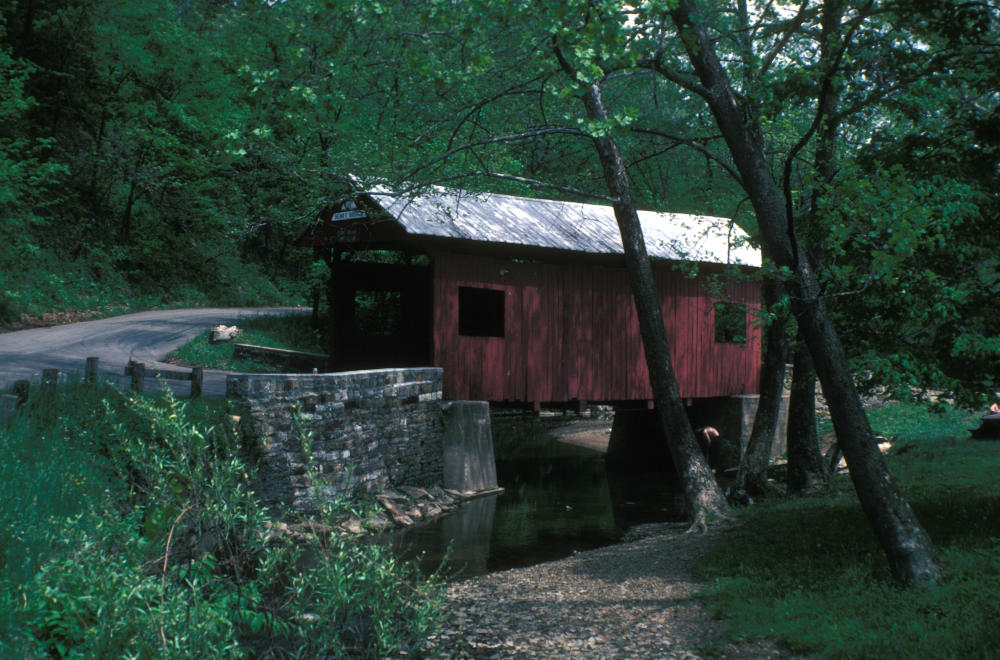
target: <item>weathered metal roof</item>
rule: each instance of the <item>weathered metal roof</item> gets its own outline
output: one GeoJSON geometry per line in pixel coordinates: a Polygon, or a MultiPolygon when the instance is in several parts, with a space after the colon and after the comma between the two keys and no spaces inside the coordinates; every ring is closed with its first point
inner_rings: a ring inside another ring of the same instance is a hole
{"type": "MultiPolygon", "coordinates": [[[[612,206],[527,198],[498,194],[476,193],[438,187],[434,187],[412,196],[400,196],[383,187],[372,190],[367,194],[411,235],[441,237],[569,250],[597,254],[620,254],[624,252],[612,206]]],[[[649,254],[656,258],[761,266],[760,252],[748,243],[746,234],[729,219],[719,217],[638,211],[649,254]]]]}

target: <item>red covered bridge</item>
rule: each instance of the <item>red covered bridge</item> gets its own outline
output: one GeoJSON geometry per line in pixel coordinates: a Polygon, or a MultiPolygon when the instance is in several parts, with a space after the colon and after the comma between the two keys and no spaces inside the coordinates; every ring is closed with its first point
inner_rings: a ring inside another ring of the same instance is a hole
{"type": "MultiPolygon", "coordinates": [[[[381,189],[359,194],[322,214],[300,240],[329,261],[333,368],[340,370],[389,366],[432,365],[443,367],[446,398],[533,403],[649,401],[652,397],[636,317],[623,261],[621,241],[611,207],[434,188],[406,198],[381,189]]],[[[726,218],[639,212],[652,258],[681,394],[697,399],[757,392],[760,366],[760,333],[752,319],[759,306],[759,283],[751,276],[760,264],[759,254],[745,243],[745,235],[726,218]]]]}

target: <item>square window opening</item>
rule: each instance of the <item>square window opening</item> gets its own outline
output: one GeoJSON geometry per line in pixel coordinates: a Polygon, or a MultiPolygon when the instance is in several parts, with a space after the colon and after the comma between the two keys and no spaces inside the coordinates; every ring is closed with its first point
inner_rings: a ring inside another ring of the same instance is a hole
{"type": "Polygon", "coordinates": [[[459,287],[459,335],[479,337],[505,337],[505,291],[501,290],[467,287],[459,287]]]}
{"type": "Polygon", "coordinates": [[[746,307],[740,304],[725,302],[715,302],[714,307],[714,331],[716,343],[741,344],[747,344],[747,330],[746,307]]]}

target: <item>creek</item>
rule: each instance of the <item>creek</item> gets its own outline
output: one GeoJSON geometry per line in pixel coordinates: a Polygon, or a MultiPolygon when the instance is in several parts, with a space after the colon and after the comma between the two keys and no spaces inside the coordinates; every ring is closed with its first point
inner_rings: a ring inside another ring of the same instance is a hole
{"type": "Polygon", "coordinates": [[[399,557],[417,560],[425,571],[435,571],[447,556],[444,574],[451,579],[464,579],[482,574],[563,558],[575,552],[617,543],[629,528],[639,524],[685,520],[684,496],[673,475],[664,471],[624,474],[607,471],[601,444],[605,444],[612,423],[569,417],[516,416],[493,416],[493,433],[498,482],[505,492],[472,500],[452,514],[396,532],[392,541],[399,557]],[[581,438],[588,447],[570,443],[581,438]]]}

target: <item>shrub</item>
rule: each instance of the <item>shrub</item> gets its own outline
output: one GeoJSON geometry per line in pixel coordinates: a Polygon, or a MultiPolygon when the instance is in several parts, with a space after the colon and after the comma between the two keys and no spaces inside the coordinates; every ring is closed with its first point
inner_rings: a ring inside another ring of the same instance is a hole
{"type": "MultiPolygon", "coordinates": [[[[412,566],[398,562],[386,548],[327,533],[296,538],[272,532],[279,526],[258,503],[250,486],[252,477],[223,404],[180,402],[168,394],[159,398],[127,396],[110,387],[75,386],[53,395],[33,397],[9,428],[0,428],[0,447],[10,459],[0,466],[0,485],[6,502],[0,516],[0,655],[72,657],[238,657],[265,656],[379,657],[418,650],[440,621],[442,590],[440,580],[420,576],[412,566]]],[[[339,515],[345,503],[334,502],[327,508],[330,516],[339,515]]]]}

